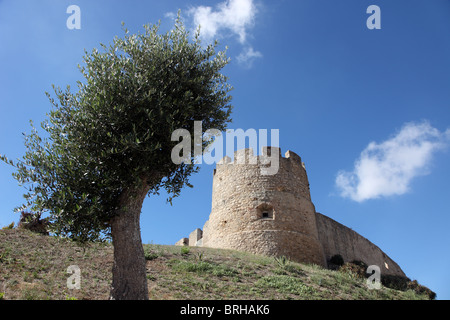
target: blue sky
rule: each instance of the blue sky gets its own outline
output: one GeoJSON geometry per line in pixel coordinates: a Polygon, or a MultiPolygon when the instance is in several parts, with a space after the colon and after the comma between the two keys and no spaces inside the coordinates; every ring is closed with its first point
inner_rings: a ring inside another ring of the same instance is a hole
{"type": "MultiPolygon", "coordinates": [[[[401,266],[407,275],[434,290],[440,299],[450,299],[450,243],[448,229],[450,225],[450,6],[449,0],[399,0],[395,1],[361,0],[305,0],[263,1],[259,0],[165,1],[0,0],[0,153],[14,159],[24,155],[22,132],[30,132],[29,119],[40,124],[51,107],[44,93],[54,84],[63,87],[82,79],[76,64],[81,64],[83,52],[122,34],[121,25],[122,20],[131,32],[141,31],[143,24],[161,21],[163,31],[172,26],[174,14],[181,8],[186,25],[193,29],[200,22],[205,40],[218,39],[223,47],[227,45],[231,63],[223,70],[233,87],[233,122],[229,128],[279,129],[281,152],[292,150],[300,155],[306,166],[311,186],[311,194],[316,210],[355,230],[376,244],[401,266]],[[68,29],[66,8],[74,4],[81,8],[81,29],[68,29]],[[381,29],[368,29],[366,23],[371,14],[365,12],[370,5],[378,5],[381,11],[381,29]]],[[[213,165],[204,164],[197,175],[192,177],[193,189],[187,189],[169,206],[163,195],[145,200],[141,221],[142,238],[145,243],[173,244],[196,228],[202,228],[210,213],[213,165]]],[[[22,203],[23,190],[11,176],[12,168],[0,163],[0,227],[19,219],[11,210],[22,203]]]]}

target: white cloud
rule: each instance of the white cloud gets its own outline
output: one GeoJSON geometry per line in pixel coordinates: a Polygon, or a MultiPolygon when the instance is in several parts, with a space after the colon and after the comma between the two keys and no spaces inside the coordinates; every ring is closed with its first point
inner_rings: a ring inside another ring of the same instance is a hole
{"type": "Polygon", "coordinates": [[[353,172],[340,171],[337,176],[336,183],[341,192],[341,196],[350,198],[355,201],[360,202],[370,199],[403,194],[409,191],[411,181],[414,177],[429,174],[429,166],[434,152],[443,148],[447,145],[450,139],[450,129],[444,132],[432,127],[427,121],[420,123],[408,123],[392,138],[381,143],[371,142],[362,152],[354,167],[353,172]]]}
{"type": "Polygon", "coordinates": [[[262,54],[258,51],[253,51],[255,50],[251,47],[249,47],[237,56],[237,60],[239,63],[244,65],[248,67],[251,67],[252,63],[253,63],[254,59],[263,57],[262,56],[262,54]]]}
{"type": "Polygon", "coordinates": [[[244,44],[246,42],[247,34],[247,28],[252,27],[254,23],[254,19],[256,14],[256,8],[252,0],[228,0],[217,5],[217,10],[213,10],[211,7],[203,6],[194,7],[189,10],[189,14],[193,16],[195,26],[201,25],[201,32],[207,40],[211,40],[216,37],[219,31],[229,31],[238,36],[240,44],[244,44]]]}
{"type": "Polygon", "coordinates": [[[248,45],[249,30],[254,26],[254,22],[257,10],[253,0],[227,0],[220,3],[214,8],[207,6],[200,6],[191,8],[187,13],[193,17],[193,22],[196,27],[200,25],[200,33],[202,38],[208,43],[216,39],[228,36],[236,36],[239,43],[245,47],[244,51],[237,57],[238,62],[248,67],[252,65],[254,59],[262,57],[262,54],[248,45]]]}
{"type": "Polygon", "coordinates": [[[177,14],[173,12],[166,12],[164,15],[164,17],[169,19],[171,20],[175,20],[177,16],[177,14]]]}

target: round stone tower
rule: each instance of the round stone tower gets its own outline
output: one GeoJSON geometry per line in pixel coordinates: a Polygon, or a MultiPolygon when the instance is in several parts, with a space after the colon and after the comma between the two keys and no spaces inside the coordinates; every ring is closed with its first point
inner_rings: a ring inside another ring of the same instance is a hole
{"type": "Polygon", "coordinates": [[[286,256],[295,261],[325,265],[326,263],[322,247],[318,236],[315,207],[311,201],[308,178],[300,157],[291,151],[287,151],[283,159],[279,148],[265,147],[261,156],[254,156],[252,149],[239,150],[235,154],[233,164],[229,157],[225,157],[217,166],[214,172],[212,202],[212,208],[210,216],[203,228],[202,246],[209,247],[232,249],[265,255],[280,256],[286,256]],[[278,169],[275,174],[261,174],[268,166],[268,160],[275,157],[279,160],[278,169]]]}

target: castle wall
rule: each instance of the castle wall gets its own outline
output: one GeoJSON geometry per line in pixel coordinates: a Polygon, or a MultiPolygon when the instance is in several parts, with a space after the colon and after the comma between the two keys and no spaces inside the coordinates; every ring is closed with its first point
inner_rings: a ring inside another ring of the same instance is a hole
{"type": "Polygon", "coordinates": [[[382,274],[405,276],[401,268],[378,247],[354,231],[328,217],[316,212],[311,199],[307,174],[300,157],[290,150],[282,157],[279,148],[266,147],[260,156],[254,156],[252,149],[237,150],[233,164],[229,157],[225,157],[214,169],[212,207],[210,217],[205,223],[202,230],[196,229],[189,236],[178,241],[176,245],[184,245],[231,249],[272,256],[285,256],[295,261],[318,264],[326,267],[329,259],[334,255],[340,254],[346,262],[360,260],[369,265],[378,265],[382,274]],[[273,175],[264,175],[262,169],[268,167],[267,160],[272,159],[275,152],[278,157],[278,172],[273,175]]]}
{"type": "Polygon", "coordinates": [[[316,213],[317,225],[319,237],[326,259],[329,260],[333,255],[340,254],[346,263],[353,260],[359,260],[364,262],[369,265],[376,265],[380,267],[381,274],[405,276],[399,265],[386,255],[381,249],[371,242],[351,229],[320,213],[316,213]]]}
{"type": "Polygon", "coordinates": [[[189,238],[182,238],[174,244],[176,245],[174,246],[188,246],[189,244],[189,238]]]}
{"type": "Polygon", "coordinates": [[[201,229],[198,228],[196,229],[190,233],[188,240],[188,245],[191,246],[201,246],[201,242],[199,243],[198,243],[202,238],[203,233],[201,229]]]}
{"type": "Polygon", "coordinates": [[[213,191],[212,208],[210,217],[203,230],[203,246],[209,247],[233,249],[260,254],[280,256],[284,255],[289,257],[293,260],[324,265],[325,261],[317,232],[314,206],[310,200],[309,185],[306,173],[299,156],[292,152],[286,152],[286,158],[281,157],[280,148],[271,148],[265,152],[276,152],[279,157],[279,169],[275,175],[261,175],[262,156],[258,156],[258,161],[252,161],[253,153],[251,149],[242,150],[235,153],[235,163],[231,164],[226,158],[223,164],[217,164],[213,182],[213,191]],[[246,157],[246,164],[238,164],[239,157],[246,157]]]}

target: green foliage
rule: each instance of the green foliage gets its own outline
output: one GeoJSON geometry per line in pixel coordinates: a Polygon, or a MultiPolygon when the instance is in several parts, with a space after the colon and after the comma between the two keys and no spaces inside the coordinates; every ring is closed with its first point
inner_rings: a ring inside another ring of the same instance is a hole
{"type": "Polygon", "coordinates": [[[182,252],[180,253],[184,255],[189,254],[190,250],[190,248],[186,246],[182,246],[184,247],[181,247],[180,251],[182,252]]]}
{"type": "Polygon", "coordinates": [[[400,276],[390,275],[381,275],[381,282],[384,286],[397,290],[406,291],[408,288],[408,284],[411,280],[409,278],[400,276]]]}
{"type": "Polygon", "coordinates": [[[179,260],[174,262],[172,265],[173,270],[180,272],[191,272],[199,274],[205,274],[205,273],[220,277],[225,276],[233,276],[239,274],[236,270],[232,268],[222,264],[216,264],[211,262],[205,261],[191,261],[179,260]]]}
{"type": "Polygon", "coordinates": [[[424,286],[419,284],[416,280],[410,280],[409,278],[400,276],[390,275],[381,275],[381,283],[385,286],[389,288],[402,291],[406,291],[410,290],[419,295],[425,295],[431,300],[436,299],[436,293],[424,286]]]}
{"type": "Polygon", "coordinates": [[[362,279],[369,277],[369,273],[368,275],[366,271],[367,271],[368,265],[361,261],[351,261],[353,262],[348,262],[343,264],[339,267],[339,271],[341,272],[345,272],[353,274],[358,277],[362,279]]]}
{"type": "Polygon", "coordinates": [[[9,230],[14,229],[15,223],[16,222],[12,222],[12,223],[2,228],[2,230],[9,230]]]}
{"type": "Polygon", "coordinates": [[[278,265],[279,269],[274,270],[274,273],[282,275],[284,275],[288,273],[299,274],[303,273],[295,265],[290,262],[292,262],[288,257],[284,256],[279,256],[281,257],[275,257],[274,259],[278,265]]]}
{"type": "Polygon", "coordinates": [[[435,292],[424,286],[419,284],[416,279],[407,283],[407,289],[411,289],[412,290],[418,294],[423,294],[429,297],[430,300],[432,300],[436,299],[437,296],[435,292]]]}
{"type": "Polygon", "coordinates": [[[204,253],[205,252],[197,252],[193,255],[195,256],[195,260],[199,262],[203,261],[204,253]]]}
{"type": "MultiPolygon", "coordinates": [[[[436,293],[426,287],[421,285],[415,280],[411,281],[408,277],[396,275],[381,274],[381,284],[387,288],[402,291],[406,291],[410,290],[418,295],[425,295],[432,300],[436,298],[436,293]]],[[[354,260],[355,261],[344,263],[339,269],[339,273],[344,273],[351,274],[358,278],[363,279],[367,278],[371,275],[367,273],[368,265],[362,261],[354,260]]]]}
{"type": "Polygon", "coordinates": [[[299,278],[291,276],[283,275],[269,275],[271,276],[266,276],[257,281],[256,285],[262,288],[272,288],[276,289],[280,292],[301,295],[309,295],[313,294],[315,290],[311,287],[307,285],[299,278]]]}
{"type": "Polygon", "coordinates": [[[151,243],[149,244],[143,245],[144,252],[144,256],[146,260],[153,260],[159,257],[164,255],[165,251],[164,247],[160,245],[156,245],[156,244],[151,243]]]}
{"type": "MultiPolygon", "coordinates": [[[[53,231],[56,235],[68,236],[82,241],[98,239],[109,233],[111,219],[118,212],[120,195],[133,195],[137,187],[147,186],[150,194],[157,194],[162,187],[168,193],[170,201],[179,194],[184,186],[189,186],[189,176],[199,170],[194,164],[174,164],[171,160],[171,151],[178,142],[171,141],[172,132],[180,128],[187,129],[194,136],[194,120],[202,121],[203,131],[213,128],[224,130],[230,119],[231,110],[228,80],[220,71],[229,61],[222,50],[216,53],[217,42],[206,46],[201,43],[198,30],[192,39],[179,17],[173,29],[165,34],[159,34],[159,25],[145,25],[143,33],[131,34],[125,27],[123,38],[116,37],[110,45],[101,44],[101,52],[97,49],[85,53],[83,66],[78,66],[85,80],[79,81],[77,93],[72,93],[69,86],[64,90],[54,86],[55,98],[46,93],[53,107],[41,127],[45,133],[40,135],[31,121],[31,133],[25,136],[26,152],[22,159],[15,162],[0,154],[0,159],[18,170],[12,175],[28,192],[24,195],[26,203],[16,211],[28,208],[32,211],[48,213],[53,231]]],[[[211,141],[202,141],[202,148],[206,148],[211,141]]]]}
{"type": "Polygon", "coordinates": [[[0,292],[0,300],[4,300],[3,299],[5,293],[4,292],[0,292]]]}
{"type": "Polygon", "coordinates": [[[274,259],[277,263],[280,268],[284,269],[290,262],[289,258],[285,256],[281,256],[279,257],[274,257],[274,259]]]}
{"type": "Polygon", "coordinates": [[[153,260],[157,258],[158,258],[159,254],[148,249],[144,249],[144,256],[146,260],[153,260]]]}
{"type": "Polygon", "coordinates": [[[0,251],[0,263],[9,264],[11,264],[14,260],[14,259],[10,257],[10,253],[11,249],[9,248],[7,248],[0,251]]]}

